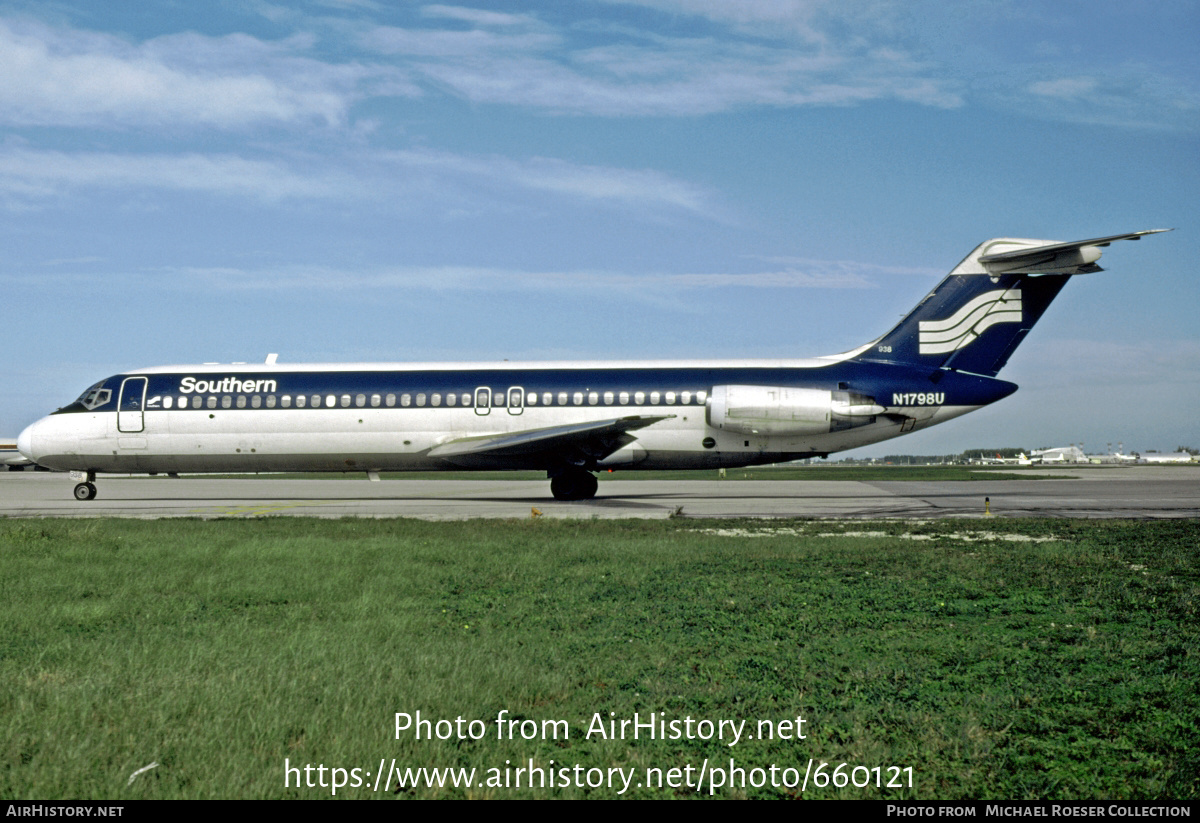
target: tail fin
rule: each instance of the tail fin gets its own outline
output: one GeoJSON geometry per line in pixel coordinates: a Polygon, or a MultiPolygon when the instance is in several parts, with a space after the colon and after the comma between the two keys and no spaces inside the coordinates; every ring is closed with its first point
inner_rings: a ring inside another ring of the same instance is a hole
{"type": "Polygon", "coordinates": [[[941,368],[994,377],[1073,274],[1103,271],[1095,263],[1101,255],[1100,249],[1119,239],[1138,240],[1141,236],[1168,230],[1160,229],[1066,243],[1005,238],[992,239],[978,246],[928,295],[897,326],[858,355],[856,360],[910,365],[928,369],[932,374],[941,368]]]}

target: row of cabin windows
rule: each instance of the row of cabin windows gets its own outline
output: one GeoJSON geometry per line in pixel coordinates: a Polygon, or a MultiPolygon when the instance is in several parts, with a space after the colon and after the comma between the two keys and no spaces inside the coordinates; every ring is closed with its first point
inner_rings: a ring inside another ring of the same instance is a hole
{"type": "MultiPolygon", "coordinates": [[[[469,392],[458,393],[372,394],[282,395],[277,399],[275,395],[195,395],[190,398],[190,407],[196,409],[235,408],[284,408],[393,407],[399,402],[400,407],[449,406],[472,406],[473,397],[477,406],[504,406],[506,393],[502,391],[490,392],[481,388],[476,398],[469,392]]],[[[542,405],[546,406],[631,404],[670,405],[704,405],[707,395],[706,391],[596,392],[531,392],[524,394],[511,390],[507,393],[509,407],[542,405]]],[[[161,409],[188,408],[189,398],[183,395],[177,399],[168,395],[161,398],[161,409]]],[[[157,398],[151,398],[148,409],[154,410],[157,398]]]]}

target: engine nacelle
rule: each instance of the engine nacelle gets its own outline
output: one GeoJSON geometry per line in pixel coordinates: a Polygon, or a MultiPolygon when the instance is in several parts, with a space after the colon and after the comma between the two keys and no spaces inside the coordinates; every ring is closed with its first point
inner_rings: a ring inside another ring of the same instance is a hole
{"type": "Polygon", "coordinates": [[[885,410],[870,397],[852,392],[801,388],[741,385],[726,385],[713,387],[707,404],[706,417],[709,426],[719,430],[744,434],[789,436],[823,434],[869,424],[885,410]]]}

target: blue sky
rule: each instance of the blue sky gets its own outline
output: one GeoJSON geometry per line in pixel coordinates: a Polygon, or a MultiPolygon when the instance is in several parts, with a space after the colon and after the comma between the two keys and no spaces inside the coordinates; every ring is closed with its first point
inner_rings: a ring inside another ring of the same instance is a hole
{"type": "Polygon", "coordinates": [[[352,1],[121,4],[0,1],[0,273],[6,322],[0,333],[0,434],[12,434],[105,375],[149,365],[211,361],[352,361],[787,357],[837,353],[879,336],[979,242],[998,235],[1068,240],[1167,226],[1178,231],[1111,247],[1101,262],[1109,271],[1074,279],[1000,376],[1023,388],[995,406],[926,432],[855,453],[949,453],[972,447],[1124,443],[1128,450],[1200,444],[1200,286],[1195,272],[1200,226],[1200,13],[1193,2],[872,2],[868,0],[626,0],[446,4],[352,1]]]}

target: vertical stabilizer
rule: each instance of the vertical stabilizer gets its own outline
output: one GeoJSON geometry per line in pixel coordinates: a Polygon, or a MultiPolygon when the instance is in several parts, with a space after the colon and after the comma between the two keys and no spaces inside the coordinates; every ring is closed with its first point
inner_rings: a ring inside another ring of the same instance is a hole
{"type": "Polygon", "coordinates": [[[982,244],[969,255],[893,329],[859,355],[857,360],[912,365],[934,371],[948,369],[995,377],[1072,275],[1102,271],[1096,264],[1103,248],[1115,240],[1132,239],[1165,230],[1154,230],[1067,243],[997,237],[982,244]]]}

